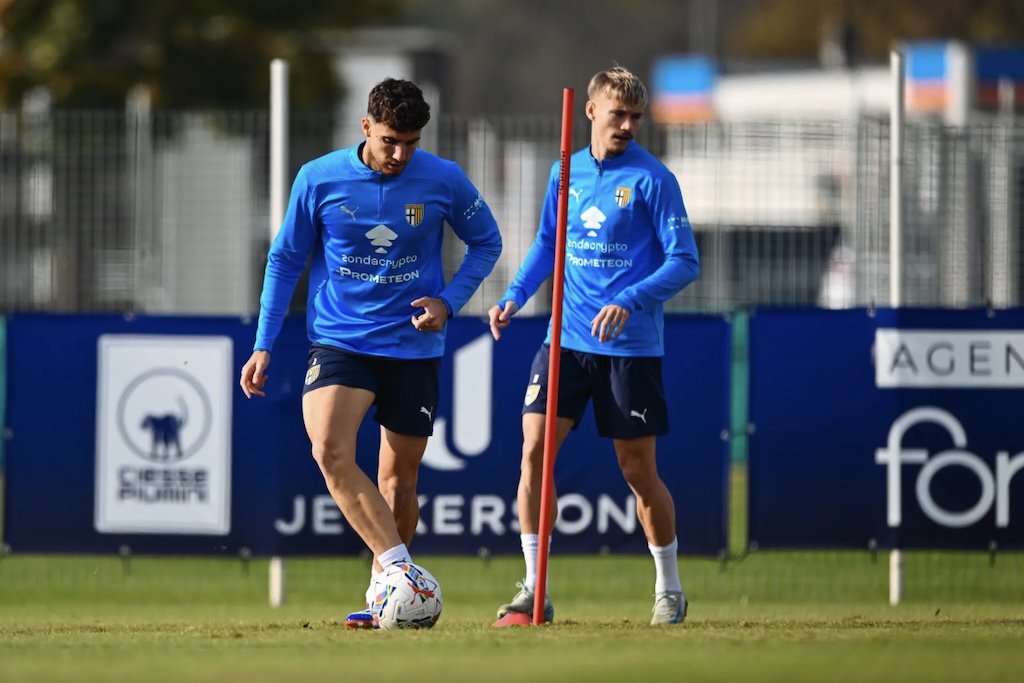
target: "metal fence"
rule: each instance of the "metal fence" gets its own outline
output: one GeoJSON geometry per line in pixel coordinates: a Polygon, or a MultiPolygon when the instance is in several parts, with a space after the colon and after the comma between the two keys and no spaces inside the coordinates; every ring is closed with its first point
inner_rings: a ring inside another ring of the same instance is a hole
{"type": "MultiPolygon", "coordinates": [[[[63,111],[35,114],[0,110],[0,313],[27,311],[253,315],[256,311],[269,239],[269,124],[267,112],[159,112],[145,118],[117,112],[63,111]]],[[[887,305],[889,294],[889,124],[887,119],[865,117],[841,122],[778,121],[722,122],[666,128],[648,124],[639,140],[678,174],[701,252],[702,278],[668,304],[668,309],[726,312],[757,305],[790,304],[835,307],[887,305]]],[[[976,116],[966,127],[950,127],[931,120],[909,120],[904,140],[905,306],[1020,306],[1024,284],[1022,243],[1024,183],[1024,119],[976,116]]],[[[558,156],[560,122],[555,118],[509,117],[435,120],[424,133],[424,148],[460,162],[486,197],[502,228],[505,247],[499,265],[462,314],[480,315],[500,297],[533,240],[550,165],[558,156]]],[[[771,552],[726,565],[692,563],[685,571],[688,588],[706,599],[881,599],[885,592],[886,569],[863,554],[803,553],[767,566],[771,552]]],[[[998,561],[980,554],[913,555],[907,583],[911,599],[1008,600],[1020,596],[1021,559],[1016,553],[998,561]]],[[[305,161],[329,151],[355,122],[340,122],[331,113],[291,113],[289,176],[305,161]]],[[[20,592],[26,586],[52,590],[97,581],[96,560],[63,572],[65,559],[50,556],[38,563],[4,560],[5,583],[20,592]]],[[[266,569],[249,572],[247,557],[241,574],[212,573],[211,594],[243,589],[262,600],[266,569]]],[[[293,582],[321,600],[323,585],[338,585],[329,561],[317,560],[293,582]]],[[[153,570],[155,583],[165,588],[183,585],[178,568],[153,570]]],[[[517,574],[493,581],[473,567],[473,591],[508,585],[517,574]]],[[[583,586],[603,585],[618,565],[604,564],[583,586]]],[[[550,297],[542,291],[524,312],[546,313],[550,297]]],[[[588,142],[587,121],[574,122],[576,148],[588,142]]],[[[450,273],[457,265],[461,246],[452,243],[445,256],[450,273]]],[[[348,585],[362,589],[366,567],[357,566],[348,585]]],[[[742,397],[733,406],[744,426],[742,397]]],[[[746,452],[739,429],[734,452],[746,452]]],[[[733,531],[734,545],[746,543],[744,533],[733,531]]]]}
{"type": "MultiPolygon", "coordinates": [[[[248,315],[256,312],[268,239],[268,117],[266,112],[160,112],[142,117],[121,112],[59,111],[33,114],[0,110],[0,311],[121,312],[248,315]]],[[[668,310],[728,311],[753,305],[794,304],[833,307],[887,305],[889,294],[889,120],[864,117],[841,122],[774,121],[722,122],[674,127],[645,126],[639,140],[678,174],[702,256],[702,278],[668,304],[668,310]]],[[[1024,287],[1021,203],[1024,196],[1024,119],[976,116],[966,127],[950,127],[933,120],[908,120],[904,149],[905,306],[1018,306],[1024,287]]],[[[462,313],[481,314],[501,295],[533,240],[549,167],[558,156],[559,120],[511,116],[502,118],[446,118],[428,125],[423,147],[460,163],[485,195],[501,226],[506,247],[496,270],[462,313]]],[[[290,177],[304,161],[332,150],[352,122],[340,122],[330,113],[292,113],[290,177]]],[[[588,143],[588,121],[580,119],[574,126],[576,147],[588,143]]],[[[462,247],[452,240],[445,258],[450,271],[456,267],[462,247]]],[[[547,312],[549,297],[542,294],[531,302],[531,312],[547,312]]]]}

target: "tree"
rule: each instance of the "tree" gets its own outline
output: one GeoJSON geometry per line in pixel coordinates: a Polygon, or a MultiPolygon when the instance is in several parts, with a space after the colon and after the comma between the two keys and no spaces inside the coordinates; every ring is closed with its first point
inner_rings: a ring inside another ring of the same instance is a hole
{"type": "Polygon", "coordinates": [[[1010,43],[1019,44],[1024,36],[1024,4],[1018,0],[814,0],[766,0],[754,6],[736,35],[736,51],[748,57],[813,58],[818,54],[823,28],[835,20],[845,23],[857,37],[858,49],[868,60],[884,59],[895,41],[927,39],[956,39],[987,44],[1010,43]]]}
{"type": "Polygon", "coordinates": [[[310,0],[286,3],[275,0],[14,0],[0,0],[0,105],[15,105],[32,87],[46,87],[57,106],[100,107],[123,106],[129,89],[139,84],[149,88],[155,106],[163,108],[238,107],[265,106],[269,88],[269,62],[276,57],[290,62],[292,102],[296,107],[332,104],[341,92],[332,69],[328,32],[368,23],[394,20],[400,0],[361,0],[357,2],[310,0]]]}
{"type": "MultiPolygon", "coordinates": [[[[583,91],[593,73],[618,63],[648,80],[653,62],[661,55],[685,52],[690,49],[689,9],[694,0],[637,0],[632,4],[618,0],[403,0],[404,16],[412,22],[451,33],[458,44],[458,59],[452,63],[458,87],[454,89],[452,109],[464,113],[501,113],[558,114],[563,87],[577,88],[576,98],[585,97],[583,91]]],[[[739,0],[715,0],[722,22],[716,31],[723,32],[739,0]]]]}

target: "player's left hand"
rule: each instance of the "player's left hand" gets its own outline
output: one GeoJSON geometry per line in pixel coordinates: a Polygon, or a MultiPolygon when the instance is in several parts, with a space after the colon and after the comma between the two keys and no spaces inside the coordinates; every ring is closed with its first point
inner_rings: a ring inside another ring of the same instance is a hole
{"type": "Polygon", "coordinates": [[[620,336],[630,315],[629,311],[622,307],[617,305],[610,304],[603,307],[595,317],[592,322],[592,336],[597,336],[600,342],[605,342],[620,336]]]}
{"type": "Polygon", "coordinates": [[[415,328],[420,331],[437,332],[442,331],[448,318],[447,307],[441,299],[432,297],[421,297],[410,303],[413,308],[422,308],[424,312],[412,316],[411,321],[415,328]]]}

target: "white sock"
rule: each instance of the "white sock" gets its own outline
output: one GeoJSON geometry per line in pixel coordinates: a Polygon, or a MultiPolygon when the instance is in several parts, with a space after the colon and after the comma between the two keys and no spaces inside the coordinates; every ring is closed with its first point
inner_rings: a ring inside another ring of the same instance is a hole
{"type": "Polygon", "coordinates": [[[393,564],[404,562],[411,562],[411,558],[408,550],[405,544],[400,544],[381,554],[377,559],[383,569],[393,564]]]}
{"type": "Polygon", "coordinates": [[[669,545],[660,547],[648,544],[649,549],[655,561],[656,571],[656,578],[655,593],[670,591],[682,591],[677,558],[678,543],[675,537],[669,545]]]}
{"type": "MultiPolygon", "coordinates": [[[[526,576],[524,580],[524,585],[532,591],[536,592],[536,575],[539,544],[539,534],[521,534],[521,543],[526,566],[526,576]]],[[[551,547],[549,538],[549,552],[551,547]]],[[[545,587],[545,595],[547,595],[546,585],[545,587]]]]}

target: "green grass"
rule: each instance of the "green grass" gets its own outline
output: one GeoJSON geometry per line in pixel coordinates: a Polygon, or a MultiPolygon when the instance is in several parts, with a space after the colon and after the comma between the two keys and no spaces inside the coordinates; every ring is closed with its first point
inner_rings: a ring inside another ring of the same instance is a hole
{"type": "Polygon", "coordinates": [[[551,557],[550,584],[556,607],[556,624],[539,628],[492,629],[495,607],[512,596],[522,571],[522,558],[419,557],[442,583],[446,608],[437,628],[424,632],[349,632],[341,621],[360,599],[368,577],[368,560],[357,558],[288,559],[286,606],[267,607],[267,561],[230,558],[55,556],[12,556],[0,558],[0,681],[221,682],[411,679],[426,681],[772,681],[1020,681],[1024,657],[1024,553],[906,553],[906,602],[896,608],[887,605],[887,556],[866,552],[745,552],[744,470],[734,471],[729,560],[682,557],[679,565],[691,607],[685,626],[653,629],[647,625],[654,579],[652,561],[647,556],[551,557]]]}
{"type": "Polygon", "coordinates": [[[679,565],[691,607],[685,626],[652,629],[648,624],[654,573],[649,557],[551,557],[550,582],[557,622],[541,628],[492,629],[495,607],[512,596],[522,571],[521,558],[416,557],[439,578],[445,594],[445,611],[437,628],[423,632],[349,632],[340,621],[361,597],[368,575],[367,559],[288,559],[288,604],[276,610],[267,606],[267,562],[225,558],[9,557],[0,558],[0,683],[65,681],[105,683],[331,681],[607,681],[909,681],[1017,681],[1024,670],[1024,553],[907,553],[905,603],[897,607],[887,606],[887,557],[866,552],[746,552],[745,468],[735,467],[732,474],[729,559],[724,561],[683,557],[679,565]]]}
{"type": "Polygon", "coordinates": [[[223,613],[178,608],[159,614],[138,610],[113,616],[23,620],[19,623],[0,622],[0,678],[5,681],[236,681],[417,679],[427,681],[626,681],[663,676],[666,680],[727,681],[744,680],[777,681],[1001,681],[1018,680],[1024,661],[1024,623],[1004,615],[935,618],[924,614],[888,615],[851,613],[813,618],[742,615],[694,618],[682,629],[651,629],[640,624],[596,620],[564,623],[548,627],[495,630],[475,619],[453,614],[431,632],[409,633],[346,632],[326,609],[276,612],[240,608],[223,613]]]}
{"type": "Polygon", "coordinates": [[[885,566],[865,553],[760,553],[735,562],[683,559],[681,567],[691,604],[690,617],[682,628],[647,627],[653,574],[648,557],[558,557],[551,564],[551,587],[556,606],[556,624],[540,628],[491,629],[495,607],[513,594],[521,568],[520,558],[418,558],[441,580],[447,602],[441,622],[433,631],[414,633],[347,632],[341,621],[365,587],[367,563],[360,559],[288,560],[288,604],[276,610],[266,606],[267,563],[260,561],[172,558],[41,557],[9,557],[0,561],[0,681],[262,681],[416,677],[425,681],[626,681],[665,675],[669,680],[848,681],[1017,681],[1024,667],[1021,568],[1010,559],[991,567],[986,557],[909,556],[907,564],[923,577],[940,569],[953,580],[937,591],[933,584],[915,592],[908,576],[908,603],[895,608],[886,605],[885,566]]]}

